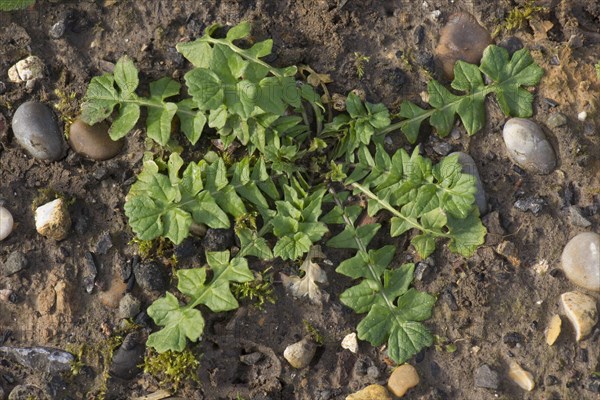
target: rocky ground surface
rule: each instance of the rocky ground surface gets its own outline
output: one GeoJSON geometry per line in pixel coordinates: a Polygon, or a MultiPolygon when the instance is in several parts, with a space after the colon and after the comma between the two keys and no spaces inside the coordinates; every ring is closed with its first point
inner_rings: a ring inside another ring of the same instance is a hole
{"type": "MultiPolygon", "coordinates": [[[[73,121],[90,78],[111,70],[122,55],[130,55],[141,72],[142,86],[165,75],[179,80],[189,66],[174,48],[178,42],[198,37],[207,25],[251,21],[256,39],[274,38],[274,55],[267,61],[276,65],[305,64],[334,78],[329,91],[340,93],[362,88],[371,102],[382,102],[395,112],[401,99],[419,102],[431,76],[448,83],[438,45],[443,28],[457,11],[469,13],[486,29],[476,37],[497,33],[492,40],[512,52],[525,46],[546,73],[535,90],[533,118],[508,122],[494,99],[486,102],[487,123],[480,133],[470,137],[459,123],[446,139],[424,134],[423,151],[435,161],[454,151],[467,153],[478,171],[485,195],[480,205],[488,232],[485,245],[467,260],[441,247],[426,261],[407,250],[397,262],[417,261],[416,287],[438,296],[433,318],[426,323],[436,335],[435,344],[397,369],[388,361],[384,348],[375,348],[351,335],[361,317],[339,303],[339,295],[352,282],[332,270],[347,254],[328,251],[329,299],[320,306],[289,296],[280,281],[274,281],[274,301],[259,309],[246,300],[237,312],[207,315],[206,336],[190,349],[200,360],[195,380],[183,381],[176,395],[186,399],[387,399],[393,395],[413,399],[596,399],[600,390],[600,328],[597,323],[600,214],[600,135],[598,111],[600,80],[594,69],[600,55],[600,6],[586,0],[543,0],[536,3],[544,8],[510,32],[503,22],[522,1],[338,1],[334,0],[193,2],[189,1],[132,2],[116,0],[40,1],[24,11],[0,12],[0,333],[0,399],[168,398],[159,378],[138,369],[148,351],[143,342],[153,327],[144,309],[170,287],[172,272],[170,260],[141,261],[123,210],[125,196],[139,171],[146,147],[139,129],[118,144],[102,140],[102,136],[76,126],[69,143],[63,140],[63,127],[73,121]],[[368,57],[362,78],[356,73],[356,52],[368,57]],[[35,132],[41,128],[51,133],[41,143],[35,132]]],[[[212,232],[201,239],[188,239],[174,250],[180,267],[199,266],[202,250],[232,246],[232,232],[212,232]]],[[[272,276],[296,273],[297,265],[282,262],[271,265],[272,276]]],[[[389,146],[411,148],[401,133],[393,133],[389,146]]]]}

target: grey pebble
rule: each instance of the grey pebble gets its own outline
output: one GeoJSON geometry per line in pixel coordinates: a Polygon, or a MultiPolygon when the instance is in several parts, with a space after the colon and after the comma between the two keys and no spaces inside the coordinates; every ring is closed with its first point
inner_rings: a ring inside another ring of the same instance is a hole
{"type": "Polygon", "coordinates": [[[145,348],[141,341],[137,332],[132,332],[126,336],[122,344],[115,353],[112,359],[112,363],[110,369],[110,375],[127,380],[134,378],[140,371],[139,365],[143,362],[143,359],[145,348]]]}
{"type": "Polygon", "coordinates": [[[567,124],[567,119],[565,115],[561,113],[552,113],[548,118],[546,122],[546,125],[550,128],[556,128],[564,125],[567,124]]]}
{"type": "Polygon", "coordinates": [[[49,107],[41,103],[35,102],[27,102],[18,107],[14,115],[12,122],[12,127],[16,141],[32,156],[38,159],[51,161],[55,161],[65,156],[65,145],[63,136],[55,120],[52,112],[49,107]]]}
{"type": "Polygon", "coordinates": [[[537,216],[542,209],[547,203],[543,198],[535,196],[531,196],[529,197],[519,199],[514,203],[514,207],[524,212],[530,211],[537,216]]]}
{"type": "Polygon", "coordinates": [[[47,398],[42,389],[38,388],[37,386],[31,385],[18,385],[13,388],[8,397],[8,400],[20,400],[43,399],[47,398]]]}
{"type": "Polygon", "coordinates": [[[139,263],[133,266],[133,272],[137,282],[141,288],[147,291],[161,291],[166,289],[168,282],[166,271],[163,266],[155,262],[144,263],[146,264],[139,263]]]}
{"type": "Polygon", "coordinates": [[[475,386],[477,387],[490,389],[497,390],[500,382],[498,373],[485,364],[476,369],[474,376],[475,386]]]}
{"type": "Polygon", "coordinates": [[[521,40],[515,36],[511,36],[503,40],[499,43],[499,46],[505,48],[508,52],[510,57],[517,51],[523,48],[523,44],[521,40]]]}
{"type": "Polygon", "coordinates": [[[94,288],[95,284],[95,280],[98,272],[96,264],[93,256],[91,252],[86,251],[84,255],[83,264],[83,273],[82,271],[83,279],[83,283],[87,293],[91,294],[94,288]]]}
{"type": "Polygon", "coordinates": [[[513,161],[522,168],[530,172],[541,174],[547,174],[553,171],[556,166],[557,162],[554,150],[540,127],[534,122],[530,120],[521,118],[513,118],[507,121],[503,129],[503,136],[509,156],[513,161]]]}
{"type": "Polygon", "coordinates": [[[475,180],[476,191],[475,196],[475,201],[479,210],[481,216],[485,215],[488,209],[487,202],[487,197],[475,162],[471,156],[463,152],[456,152],[449,155],[458,155],[458,160],[462,167],[462,172],[469,174],[473,176],[475,180]]]}
{"type": "Polygon", "coordinates": [[[53,25],[49,31],[48,35],[53,39],[57,39],[61,38],[64,34],[66,29],[66,25],[64,21],[59,21],[53,25]]]}
{"type": "Polygon", "coordinates": [[[140,311],[141,307],[141,303],[139,299],[138,299],[130,293],[126,293],[121,299],[119,305],[119,318],[123,319],[134,318],[140,311]]]}
{"type": "Polygon", "coordinates": [[[111,249],[113,245],[110,234],[109,232],[105,231],[100,236],[96,245],[96,248],[95,253],[100,255],[104,255],[111,249]]]}
{"type": "Polygon", "coordinates": [[[204,247],[206,251],[223,251],[231,247],[234,239],[233,232],[231,229],[216,229],[208,228],[202,242],[204,247]]]}
{"type": "Polygon", "coordinates": [[[15,347],[1,346],[0,353],[3,357],[9,357],[22,365],[35,371],[44,371],[49,374],[53,374],[70,371],[72,361],[74,361],[73,354],[58,349],[47,347],[15,347]]]}
{"type": "Polygon", "coordinates": [[[259,352],[253,352],[253,353],[242,355],[240,355],[240,361],[244,364],[249,366],[254,365],[260,361],[263,357],[263,354],[259,352]]]}
{"type": "Polygon", "coordinates": [[[452,145],[446,142],[441,141],[436,143],[433,146],[433,150],[438,154],[444,156],[448,154],[452,151],[452,145]]]}
{"type": "Polygon", "coordinates": [[[22,252],[18,251],[13,251],[8,257],[6,261],[0,268],[0,273],[4,276],[9,276],[18,272],[26,268],[27,268],[27,260],[25,256],[22,252]]]}
{"type": "Polygon", "coordinates": [[[570,219],[573,225],[580,227],[587,227],[591,226],[591,222],[586,219],[581,213],[580,209],[578,207],[574,206],[570,206],[569,211],[570,219]]]}

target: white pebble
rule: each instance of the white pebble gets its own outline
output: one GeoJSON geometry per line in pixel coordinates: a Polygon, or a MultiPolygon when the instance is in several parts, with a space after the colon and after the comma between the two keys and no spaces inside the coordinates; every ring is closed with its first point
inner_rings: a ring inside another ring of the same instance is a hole
{"type": "Polygon", "coordinates": [[[357,353],[358,351],[358,344],[357,337],[356,333],[353,332],[345,336],[341,343],[341,347],[350,351],[353,353],[357,353]]]}
{"type": "Polygon", "coordinates": [[[529,372],[524,370],[519,364],[512,360],[509,367],[509,377],[518,385],[523,389],[527,391],[530,391],[534,389],[535,385],[532,374],[529,372]]]}
{"type": "Polygon", "coordinates": [[[316,352],[316,345],[312,341],[305,339],[300,340],[302,341],[297,342],[286,347],[284,351],[284,358],[289,362],[291,366],[297,369],[303,368],[309,365],[316,352]]]}
{"type": "Polygon", "coordinates": [[[31,56],[19,61],[9,69],[8,74],[9,80],[13,82],[18,83],[24,82],[33,81],[37,79],[43,78],[44,74],[44,63],[39,57],[35,56],[31,56]]]}
{"type": "Polygon", "coordinates": [[[568,292],[562,294],[560,298],[565,313],[575,329],[576,337],[576,342],[581,340],[591,333],[598,320],[598,314],[595,299],[589,296],[579,292],[568,292]]]}
{"type": "Polygon", "coordinates": [[[63,240],[67,235],[71,226],[71,220],[66,205],[63,200],[64,199],[59,198],[37,208],[35,212],[35,218],[36,230],[43,236],[57,240],[63,240]]]}
{"type": "Polygon", "coordinates": [[[578,120],[583,122],[584,121],[585,121],[587,117],[587,112],[585,111],[583,111],[578,114],[578,120]]]}
{"type": "Polygon", "coordinates": [[[584,232],[577,235],[568,242],[563,251],[561,258],[562,268],[567,278],[578,286],[594,291],[600,291],[600,235],[593,232],[584,232]]]}
{"type": "Polygon", "coordinates": [[[13,218],[10,212],[4,207],[0,207],[0,241],[6,238],[13,230],[14,222],[13,218]]]}

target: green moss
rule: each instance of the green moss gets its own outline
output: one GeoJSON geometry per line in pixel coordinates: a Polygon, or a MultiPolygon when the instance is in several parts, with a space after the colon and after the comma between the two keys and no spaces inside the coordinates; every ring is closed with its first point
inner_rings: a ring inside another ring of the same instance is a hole
{"type": "Polygon", "coordinates": [[[369,62],[371,58],[359,52],[354,52],[354,64],[357,74],[357,75],[360,80],[364,75],[364,68],[365,64],[369,62]]]}
{"type": "Polygon", "coordinates": [[[144,358],[143,370],[157,379],[161,388],[173,390],[175,393],[183,382],[189,381],[198,382],[197,370],[200,363],[194,353],[189,349],[179,352],[167,351],[163,353],[158,353],[150,348],[148,355],[144,358]]]}
{"type": "Polygon", "coordinates": [[[499,25],[493,32],[492,36],[495,37],[503,30],[508,33],[523,28],[524,24],[531,19],[537,14],[548,11],[546,7],[536,5],[536,0],[528,0],[524,5],[513,8],[510,11],[504,22],[499,25]]]}
{"type": "Polygon", "coordinates": [[[307,332],[318,345],[323,345],[324,343],[324,337],[317,328],[312,325],[309,321],[303,319],[303,323],[305,328],[307,332]]]}
{"type": "Polygon", "coordinates": [[[268,273],[271,268],[269,268],[260,273],[256,273],[253,281],[241,283],[232,283],[231,285],[234,296],[239,300],[243,300],[247,299],[252,302],[253,306],[261,310],[264,309],[264,305],[267,303],[275,304],[276,299],[274,295],[272,284],[272,276],[268,273]]]}

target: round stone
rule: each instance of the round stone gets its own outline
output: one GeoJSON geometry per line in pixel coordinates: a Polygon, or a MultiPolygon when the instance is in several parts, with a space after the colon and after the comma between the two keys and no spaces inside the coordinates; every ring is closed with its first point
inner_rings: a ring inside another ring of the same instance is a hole
{"type": "Polygon", "coordinates": [[[0,206],[0,241],[5,239],[12,231],[14,223],[12,215],[6,208],[0,206]]]}
{"type": "Polygon", "coordinates": [[[492,39],[488,31],[478,23],[474,16],[468,13],[461,12],[451,15],[447,23],[441,30],[439,43],[435,50],[435,53],[442,67],[445,74],[448,78],[453,79],[454,75],[454,66],[457,60],[462,60],[472,64],[479,64],[485,48],[492,43],[492,39]]]}
{"type": "Polygon", "coordinates": [[[580,287],[595,291],[600,291],[600,235],[592,232],[585,232],[577,235],[568,242],[563,251],[561,258],[562,268],[567,278],[580,287]]]}
{"type": "Polygon", "coordinates": [[[51,161],[55,161],[61,158],[65,155],[65,148],[62,134],[54,118],[51,110],[46,105],[36,102],[25,102],[15,112],[12,122],[12,127],[16,141],[32,156],[38,159],[51,161]]]}
{"type": "Polygon", "coordinates": [[[297,369],[303,368],[309,365],[314,356],[316,352],[316,345],[311,341],[307,339],[302,339],[301,341],[297,342],[286,347],[284,351],[284,358],[289,362],[291,366],[297,369]]]}
{"type": "Polygon", "coordinates": [[[555,153],[552,147],[541,128],[534,122],[530,120],[521,118],[513,118],[507,121],[503,129],[503,137],[510,158],[520,167],[530,172],[541,174],[547,174],[553,171],[557,164],[555,153]]]}
{"type": "Polygon", "coordinates": [[[165,269],[163,266],[155,262],[148,262],[150,263],[143,264],[139,263],[134,266],[133,272],[137,282],[141,288],[147,291],[155,291],[159,292],[165,290],[168,284],[168,280],[165,269]]]}
{"type": "Polygon", "coordinates": [[[110,138],[108,131],[108,125],[103,122],[91,126],[78,119],[70,125],[69,144],[74,151],[88,158],[99,161],[107,160],[114,157],[121,152],[125,141],[122,139],[114,141],[110,138]]]}
{"type": "Polygon", "coordinates": [[[418,374],[416,370],[412,365],[408,364],[403,364],[396,368],[392,373],[388,381],[387,387],[391,393],[397,397],[403,397],[406,392],[410,389],[418,385],[420,380],[418,374]]]}

